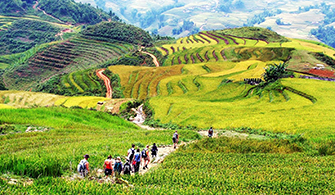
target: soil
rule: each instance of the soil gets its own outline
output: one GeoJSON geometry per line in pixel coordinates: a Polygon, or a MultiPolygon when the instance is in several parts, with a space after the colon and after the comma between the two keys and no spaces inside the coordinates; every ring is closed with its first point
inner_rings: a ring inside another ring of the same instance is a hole
{"type": "Polygon", "coordinates": [[[98,77],[104,80],[105,85],[107,89],[106,96],[106,98],[112,98],[112,88],[110,84],[110,80],[107,76],[103,74],[103,71],[106,69],[100,69],[99,71],[98,69],[96,73],[98,77]]]}
{"type": "Polygon", "coordinates": [[[332,71],[326,70],[322,70],[312,69],[308,71],[310,72],[308,73],[315,75],[323,77],[334,78],[335,78],[335,73],[332,71]]]}

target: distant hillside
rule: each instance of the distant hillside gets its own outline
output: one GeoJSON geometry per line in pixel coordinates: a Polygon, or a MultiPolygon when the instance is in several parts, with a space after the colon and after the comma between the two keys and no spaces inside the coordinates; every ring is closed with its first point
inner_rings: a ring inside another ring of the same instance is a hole
{"type": "Polygon", "coordinates": [[[100,22],[104,20],[114,20],[118,21],[119,19],[114,13],[110,12],[109,14],[100,9],[95,8],[87,4],[77,3],[72,0],[56,0],[58,1],[50,0],[41,0],[37,1],[29,0],[6,0],[1,2],[0,3],[0,15],[11,16],[23,16],[27,14],[38,15],[42,13],[46,15],[50,15],[50,17],[54,17],[64,23],[68,22],[74,24],[80,23],[91,24],[95,24],[100,22]]]}
{"type": "Polygon", "coordinates": [[[335,4],[334,0],[309,0],[307,4],[305,0],[275,0],[265,1],[243,0],[215,0],[211,1],[197,0],[190,1],[188,0],[149,0],[145,1],[137,0],[125,0],[121,1],[109,0],[74,0],[78,2],[88,2],[95,6],[108,10],[113,10],[123,20],[152,32],[162,35],[168,35],[178,37],[183,37],[194,33],[197,29],[201,31],[208,30],[240,27],[245,26],[257,26],[271,29],[284,36],[294,38],[317,40],[318,39],[322,41],[327,38],[320,39],[310,34],[310,31],[319,27],[335,26],[334,14],[335,4]],[[184,25],[192,23],[194,25],[184,25]]]}
{"type": "Polygon", "coordinates": [[[48,91],[52,91],[59,94],[78,95],[98,94],[100,95],[104,92],[94,79],[99,80],[94,77],[95,72],[94,70],[87,72],[83,71],[73,75],[72,72],[94,68],[111,63],[118,59],[123,59],[123,57],[130,53],[138,52],[138,46],[146,46],[151,45],[153,40],[147,32],[137,27],[118,22],[104,22],[95,25],[89,26],[80,33],[75,34],[70,38],[66,40],[45,44],[31,49],[26,52],[18,54],[5,56],[0,56],[0,62],[9,67],[3,75],[7,88],[12,89],[48,91]],[[69,89],[57,88],[53,83],[61,84],[69,89]],[[87,79],[92,79],[92,82],[87,82],[87,79]],[[67,76],[57,76],[65,74],[67,76]],[[51,89],[49,86],[56,87],[51,89]],[[47,82],[50,78],[51,82],[47,82]]]}
{"type": "Polygon", "coordinates": [[[31,20],[23,19],[19,19],[21,20],[14,21],[10,27],[6,30],[0,32],[0,55],[15,53],[23,52],[35,46],[36,45],[54,41],[60,40],[60,37],[56,37],[55,35],[60,32],[60,28],[57,27],[46,22],[31,20]]]}
{"type": "Polygon", "coordinates": [[[110,40],[122,41],[134,44],[144,45],[148,45],[152,40],[151,36],[148,33],[141,29],[132,25],[130,25],[118,22],[104,22],[99,24],[92,26],[87,27],[86,29],[81,32],[83,35],[88,36],[92,39],[101,40],[105,40],[112,41],[110,40]]]}
{"type": "Polygon", "coordinates": [[[65,39],[80,31],[80,28],[76,28],[76,26],[88,24],[92,25],[104,21],[120,21],[120,19],[112,12],[107,13],[100,9],[92,7],[88,4],[77,3],[72,0],[59,0],[55,1],[51,0],[42,0],[38,1],[26,0],[6,0],[0,2],[0,56],[3,55],[23,52],[37,45],[54,41],[65,39]]]}

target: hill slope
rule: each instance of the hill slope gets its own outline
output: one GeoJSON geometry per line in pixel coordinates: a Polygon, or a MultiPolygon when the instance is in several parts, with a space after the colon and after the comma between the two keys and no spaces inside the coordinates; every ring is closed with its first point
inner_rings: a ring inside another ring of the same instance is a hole
{"type": "Polygon", "coordinates": [[[52,77],[60,74],[69,73],[80,70],[83,70],[95,67],[120,57],[128,53],[132,53],[136,50],[137,44],[142,45],[150,45],[152,40],[149,34],[139,28],[119,22],[105,22],[93,26],[89,26],[80,33],[67,40],[47,44],[39,47],[16,57],[17,58],[16,63],[8,62],[12,64],[8,70],[3,74],[4,80],[8,89],[21,89],[25,90],[37,87],[38,83],[43,83],[52,77]]]}
{"type": "Polygon", "coordinates": [[[204,128],[211,126],[218,128],[235,128],[244,126],[264,129],[277,132],[304,133],[313,138],[320,132],[325,136],[330,136],[333,132],[330,119],[334,109],[327,103],[334,96],[331,92],[335,86],[334,82],[308,80],[295,78],[281,80],[279,83],[262,88],[248,84],[248,80],[261,79],[267,65],[277,63],[287,63],[290,70],[296,71],[295,76],[299,77],[301,73],[322,77],[324,73],[329,72],[330,78],[335,78],[332,61],[334,58],[335,50],[313,43],[297,40],[289,40],[283,37],[278,37],[271,41],[271,37],[279,36],[272,32],[266,37],[259,38],[250,36],[255,29],[244,28],[227,31],[208,31],[180,39],[174,44],[163,45],[157,48],[168,57],[164,63],[165,67],[152,68],[136,67],[114,66],[109,67],[110,71],[120,76],[124,94],[126,98],[137,98],[142,99],[151,98],[150,103],[155,112],[155,119],[159,119],[164,123],[176,123],[184,126],[193,125],[204,128]],[[303,117],[305,122],[298,120],[297,113],[311,113],[315,109],[323,113],[323,125],[318,125],[313,116],[303,117]],[[282,120],[288,120],[282,117],[287,115],[292,121],[284,126],[282,120]],[[324,70],[315,71],[317,64],[323,64],[324,70]],[[327,60],[316,57],[322,52],[327,60]],[[300,86],[310,86],[308,89],[300,86]],[[323,91],[329,91],[326,96],[323,91]],[[237,31],[243,32],[238,36],[237,31]]]}

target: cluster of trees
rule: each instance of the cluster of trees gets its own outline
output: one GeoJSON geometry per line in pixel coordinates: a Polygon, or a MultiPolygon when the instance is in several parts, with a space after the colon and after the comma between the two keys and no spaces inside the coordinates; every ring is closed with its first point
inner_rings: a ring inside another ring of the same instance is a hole
{"type": "MultiPolygon", "coordinates": [[[[95,24],[105,20],[111,19],[115,21],[120,21],[119,17],[114,14],[114,13],[110,11],[109,14],[100,9],[92,7],[90,4],[77,3],[73,0],[39,0],[38,6],[42,9],[47,13],[60,19],[65,22],[95,24]]],[[[35,2],[35,0],[5,0],[0,2],[0,14],[10,16],[22,16],[28,13],[31,14],[37,14],[35,10],[33,10],[33,5],[35,2]]]]}
{"type": "Polygon", "coordinates": [[[17,53],[23,52],[39,44],[50,42],[54,41],[58,39],[55,35],[60,31],[60,29],[46,22],[30,20],[21,19],[13,22],[9,29],[5,31],[0,31],[0,55],[6,54],[17,53]]]}
{"type": "Polygon", "coordinates": [[[120,11],[122,15],[127,18],[134,23],[139,22],[141,28],[147,28],[149,27],[158,20],[160,24],[161,27],[164,26],[164,15],[161,15],[165,12],[172,9],[184,6],[186,4],[182,3],[178,3],[178,2],[173,4],[167,5],[157,9],[152,9],[150,10],[145,13],[141,13],[136,9],[134,9],[128,12],[129,13],[126,12],[127,8],[128,7],[122,7],[120,11]]]}
{"type": "Polygon", "coordinates": [[[111,12],[108,14],[102,10],[93,7],[88,4],[77,3],[73,0],[56,0],[58,1],[50,0],[44,0],[39,3],[41,4],[40,5],[41,9],[54,16],[61,19],[62,21],[74,23],[80,23],[95,24],[100,22],[104,20],[109,20],[107,19],[112,18],[112,20],[119,21],[119,19],[116,15],[111,12]]]}
{"type": "Polygon", "coordinates": [[[28,4],[32,4],[34,2],[31,0],[2,0],[4,1],[0,1],[0,14],[2,15],[6,15],[11,16],[9,15],[18,16],[23,15],[25,12],[25,10],[28,6],[28,4]]]}
{"type": "Polygon", "coordinates": [[[323,42],[332,47],[335,48],[335,28],[332,26],[319,26],[318,29],[313,29],[311,30],[311,34],[313,35],[323,42]]]}
{"type": "Polygon", "coordinates": [[[313,35],[323,42],[330,46],[335,48],[335,28],[332,26],[326,26],[328,25],[335,22],[335,8],[333,8],[325,3],[320,3],[322,4],[318,5],[318,8],[320,8],[322,13],[326,15],[325,16],[323,23],[316,29],[312,29],[311,32],[312,36],[313,35]]]}
{"type": "Polygon", "coordinates": [[[199,32],[201,30],[197,27],[196,27],[195,23],[189,20],[184,20],[182,26],[178,28],[174,28],[172,31],[173,36],[174,35],[178,35],[185,31],[189,31],[190,32],[189,35],[191,34],[195,34],[199,32]]]}
{"type": "Polygon", "coordinates": [[[84,35],[90,36],[93,39],[97,39],[100,37],[107,38],[113,40],[121,41],[134,44],[139,45],[147,46],[151,44],[153,40],[150,34],[139,28],[134,26],[119,22],[103,22],[101,23],[93,26],[89,26],[84,30],[81,33],[84,35]]]}
{"type": "Polygon", "coordinates": [[[252,18],[247,20],[247,23],[243,24],[243,26],[254,26],[255,24],[259,24],[265,22],[265,18],[267,17],[271,17],[282,13],[282,10],[280,9],[278,9],[274,11],[269,11],[267,10],[259,14],[254,15],[252,18]]]}
{"type": "Polygon", "coordinates": [[[7,90],[7,89],[3,81],[3,79],[2,75],[4,72],[4,70],[0,70],[0,90],[7,90]]]}

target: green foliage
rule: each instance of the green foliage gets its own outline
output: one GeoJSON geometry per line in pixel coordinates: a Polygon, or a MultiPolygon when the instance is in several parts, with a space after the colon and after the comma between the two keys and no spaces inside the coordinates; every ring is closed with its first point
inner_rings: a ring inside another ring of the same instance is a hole
{"type": "Polygon", "coordinates": [[[42,1],[41,1],[39,6],[47,13],[52,15],[61,20],[65,22],[70,22],[74,24],[79,23],[93,24],[100,23],[98,22],[109,20],[107,19],[112,18],[112,20],[119,21],[120,19],[111,12],[111,15],[108,14],[100,9],[95,8],[87,4],[77,3],[75,1],[71,0],[59,0],[55,1],[51,0],[44,0],[42,1]]]}
{"type": "MultiPolygon", "coordinates": [[[[57,75],[51,78],[47,81],[43,83],[37,85],[36,89],[33,91],[51,93],[60,95],[75,96],[105,96],[107,90],[103,80],[99,78],[96,74],[96,69],[88,69],[86,70],[73,72],[71,75],[75,83],[83,89],[80,91],[70,82],[66,84],[70,74],[65,74],[57,75]]],[[[114,74],[107,69],[104,72],[105,75],[110,78],[111,82],[111,86],[113,90],[113,95],[112,93],[113,98],[122,98],[123,96],[120,83],[120,79],[118,75],[114,74]]]]}
{"type": "Polygon", "coordinates": [[[37,45],[54,41],[60,39],[55,36],[60,30],[60,29],[46,22],[30,20],[21,19],[14,22],[13,23],[8,30],[4,31],[4,32],[0,37],[0,55],[23,52],[37,45]]]}
{"type": "Polygon", "coordinates": [[[320,61],[325,63],[333,68],[335,68],[335,60],[332,58],[320,52],[316,53],[312,53],[312,54],[316,59],[320,60],[320,61]]]}
{"type": "Polygon", "coordinates": [[[22,16],[25,12],[24,8],[25,9],[26,8],[27,4],[27,3],[26,2],[30,2],[30,1],[12,0],[5,0],[0,2],[0,14],[2,15],[6,15],[11,16],[9,15],[16,16],[22,16]],[[24,2],[26,3],[24,7],[23,5],[23,1],[24,2]]]}
{"type": "Polygon", "coordinates": [[[7,89],[3,81],[3,77],[2,76],[3,73],[0,69],[0,90],[7,90],[7,89]]]}
{"type": "Polygon", "coordinates": [[[320,144],[318,147],[318,154],[322,156],[331,155],[335,155],[335,141],[333,140],[331,140],[320,144]]]}
{"type": "Polygon", "coordinates": [[[265,28],[255,27],[241,27],[243,28],[238,28],[228,29],[217,31],[220,34],[224,34],[222,35],[228,34],[226,35],[231,35],[239,37],[250,38],[255,39],[264,40],[268,42],[288,42],[289,40],[283,36],[282,36],[275,32],[265,28]]]}
{"type": "MultiPolygon", "coordinates": [[[[93,169],[102,166],[101,162],[110,154],[125,157],[127,149],[131,146],[131,143],[142,143],[146,145],[154,142],[158,144],[169,144],[172,131],[148,132],[139,129],[134,125],[119,118],[105,113],[80,109],[50,108],[34,108],[35,109],[0,110],[0,121],[9,124],[30,124],[36,126],[49,126],[51,130],[44,132],[36,132],[4,135],[0,137],[1,149],[0,155],[2,160],[0,167],[0,173],[10,172],[14,174],[36,178],[48,176],[60,176],[66,172],[73,174],[83,154],[90,153],[90,168],[93,169]]],[[[189,139],[196,137],[196,132],[185,132],[184,136],[189,139]]]]}
{"type": "Polygon", "coordinates": [[[279,79],[284,77],[287,76],[286,67],[288,66],[284,63],[279,63],[281,64],[272,64],[268,65],[268,66],[265,70],[265,71],[263,75],[263,79],[267,82],[269,83],[274,82],[279,79]]]}
{"type": "Polygon", "coordinates": [[[254,15],[252,18],[248,18],[247,23],[243,24],[243,26],[254,26],[255,24],[259,24],[265,22],[265,18],[268,17],[276,16],[277,15],[282,13],[282,10],[279,9],[275,11],[269,11],[267,10],[259,14],[254,15]]]}
{"type": "Polygon", "coordinates": [[[13,125],[5,124],[1,124],[0,127],[0,134],[5,134],[15,130],[15,126],[13,125]]]}
{"type": "Polygon", "coordinates": [[[319,26],[318,29],[313,29],[311,30],[311,34],[315,36],[320,40],[330,46],[334,48],[335,48],[335,38],[334,36],[335,32],[335,28],[333,26],[329,26],[323,27],[324,26],[319,26]]]}
{"type": "Polygon", "coordinates": [[[151,37],[148,33],[141,29],[137,27],[123,23],[119,22],[103,22],[93,26],[89,26],[84,30],[81,32],[82,34],[90,37],[93,39],[99,40],[99,37],[130,43],[138,45],[144,45],[142,46],[150,45],[152,41],[151,37]]]}
{"type": "Polygon", "coordinates": [[[120,116],[125,119],[128,120],[132,117],[135,117],[136,113],[133,111],[132,110],[133,108],[136,109],[142,104],[143,104],[143,100],[132,100],[134,101],[129,101],[124,103],[120,106],[119,115],[120,116]]]}

